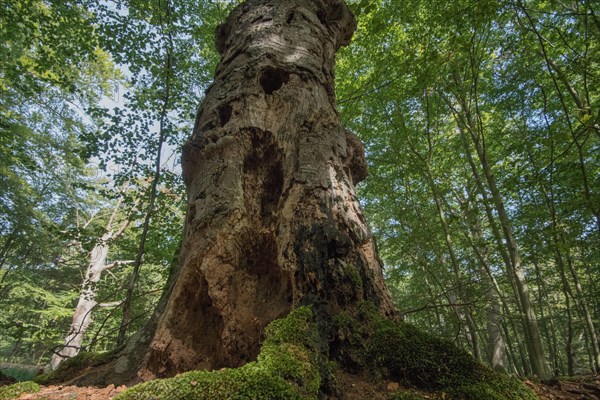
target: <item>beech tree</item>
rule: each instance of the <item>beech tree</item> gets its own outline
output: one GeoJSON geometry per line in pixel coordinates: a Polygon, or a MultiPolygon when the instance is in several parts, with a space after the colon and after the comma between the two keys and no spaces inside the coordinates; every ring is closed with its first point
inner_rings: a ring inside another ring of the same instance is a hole
{"type": "Polygon", "coordinates": [[[257,356],[266,325],[302,305],[312,305],[324,330],[332,314],[345,310],[355,313],[360,302],[373,302],[384,316],[394,316],[396,311],[383,279],[382,265],[355,192],[355,184],[365,178],[367,172],[362,143],[351,133],[344,129],[335,108],[333,73],[336,49],[349,43],[356,26],[355,18],[342,0],[299,0],[280,2],[253,0],[236,7],[216,32],[216,47],[222,55],[214,79],[198,111],[193,134],[183,148],[182,167],[187,190],[188,206],[179,268],[172,275],[157,311],[143,332],[131,341],[109,373],[117,372],[124,379],[136,371],[145,380],[191,370],[241,366],[257,356]]]}

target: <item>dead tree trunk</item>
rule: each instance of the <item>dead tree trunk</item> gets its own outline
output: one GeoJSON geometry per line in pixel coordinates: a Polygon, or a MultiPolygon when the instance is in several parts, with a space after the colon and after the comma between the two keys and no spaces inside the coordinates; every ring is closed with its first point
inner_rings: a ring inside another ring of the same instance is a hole
{"type": "Polygon", "coordinates": [[[96,300],[97,292],[97,285],[102,276],[103,272],[127,263],[127,261],[117,261],[110,264],[106,264],[111,242],[122,235],[129,224],[129,219],[124,220],[117,229],[113,228],[120,206],[121,202],[120,200],[114,209],[106,225],[106,231],[88,254],[88,263],[85,276],[82,285],[78,301],[73,314],[72,321],[61,349],[53,354],[50,363],[52,370],[56,369],[64,360],[76,356],[80,351],[83,345],[84,338],[88,328],[92,322],[92,313],[94,309],[98,304],[96,300]]]}
{"type": "Polygon", "coordinates": [[[59,351],[53,354],[51,361],[51,368],[55,370],[63,360],[73,357],[78,354],[83,344],[83,340],[88,328],[92,321],[92,311],[96,305],[96,286],[100,279],[103,271],[107,269],[106,261],[109,248],[108,239],[108,233],[102,237],[89,254],[89,262],[76,308],[74,312],[71,325],[67,334],[63,348],[59,351]]]}
{"type": "Polygon", "coordinates": [[[356,196],[354,185],[366,176],[363,146],[354,135],[343,128],[335,108],[333,69],[336,49],[349,43],[356,25],[352,14],[342,0],[250,0],[234,9],[225,23],[218,27],[216,45],[222,56],[215,78],[198,112],[194,132],[183,150],[183,172],[188,194],[188,208],[180,266],[169,298],[158,324],[142,369],[142,378],[171,375],[190,369],[209,369],[240,366],[257,356],[265,326],[272,320],[285,315],[295,306],[310,304],[325,324],[328,316],[340,310],[353,310],[363,300],[374,302],[384,315],[394,315],[394,307],[383,280],[382,265],[356,196]]]}

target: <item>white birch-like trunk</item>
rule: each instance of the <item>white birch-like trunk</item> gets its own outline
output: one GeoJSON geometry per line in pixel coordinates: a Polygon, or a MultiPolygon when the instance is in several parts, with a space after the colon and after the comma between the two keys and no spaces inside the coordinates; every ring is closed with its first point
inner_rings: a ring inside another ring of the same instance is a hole
{"type": "Polygon", "coordinates": [[[59,351],[54,353],[51,359],[51,369],[53,370],[57,368],[63,360],[76,356],[82,348],[83,340],[86,332],[92,321],[92,311],[97,304],[96,299],[96,287],[101,278],[102,272],[108,268],[106,263],[109,249],[108,241],[111,237],[111,233],[105,233],[89,254],[89,261],[77,304],[73,316],[72,321],[63,346],[59,351]]]}

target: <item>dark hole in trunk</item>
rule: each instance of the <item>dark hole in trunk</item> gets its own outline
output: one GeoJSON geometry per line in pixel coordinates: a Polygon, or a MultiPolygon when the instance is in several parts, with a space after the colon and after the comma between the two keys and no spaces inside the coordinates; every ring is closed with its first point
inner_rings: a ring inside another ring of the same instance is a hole
{"type": "Polygon", "coordinates": [[[228,104],[227,104],[220,107],[219,106],[218,112],[219,116],[220,124],[221,127],[225,126],[230,119],[232,115],[232,107],[228,104]]]}
{"type": "Polygon", "coordinates": [[[261,217],[268,217],[276,207],[282,192],[284,178],[282,166],[280,160],[276,160],[266,172],[267,172],[264,180],[263,193],[261,200],[261,217]]]}
{"type": "Polygon", "coordinates": [[[260,77],[259,81],[261,86],[266,94],[271,95],[275,91],[279,89],[286,83],[289,81],[289,73],[281,69],[270,67],[266,67],[263,71],[260,77]]]}
{"type": "Polygon", "coordinates": [[[318,10],[320,11],[317,11],[316,15],[319,20],[323,26],[327,26],[327,19],[325,14],[322,10],[318,10]]]}

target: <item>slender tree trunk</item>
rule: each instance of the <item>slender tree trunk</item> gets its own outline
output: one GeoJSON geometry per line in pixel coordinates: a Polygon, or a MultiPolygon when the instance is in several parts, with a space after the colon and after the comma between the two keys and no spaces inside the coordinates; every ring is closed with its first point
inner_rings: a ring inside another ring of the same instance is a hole
{"type": "Polygon", "coordinates": [[[509,366],[512,366],[512,371],[519,376],[523,376],[524,372],[521,365],[517,361],[515,347],[513,344],[512,339],[509,333],[507,324],[502,320],[501,326],[503,335],[506,339],[507,349],[508,350],[506,353],[509,366]]]}
{"type": "Polygon", "coordinates": [[[590,123],[588,126],[586,122],[581,126],[576,129],[574,125],[577,119],[584,122],[593,118],[593,110],[588,102],[589,98],[589,93],[585,87],[588,96],[582,96],[576,89],[573,83],[564,72],[560,66],[548,55],[546,41],[538,29],[536,22],[522,1],[518,1],[517,4],[526,17],[529,23],[529,28],[535,35],[540,46],[540,54],[546,64],[548,72],[561,104],[563,113],[571,135],[573,144],[577,147],[578,155],[578,167],[583,183],[583,197],[586,206],[594,216],[596,224],[596,233],[599,235],[597,239],[600,243],[600,206],[595,198],[593,198],[590,188],[590,183],[585,160],[584,148],[585,144],[588,140],[589,135],[594,134],[600,136],[600,131],[597,124],[590,123]],[[569,105],[561,87],[561,83],[573,101],[575,111],[570,111],[569,105]]]}
{"type": "MultiPolygon", "coordinates": [[[[522,310],[521,298],[518,294],[519,292],[514,275],[511,273],[512,269],[510,257],[503,242],[501,234],[491,205],[492,201],[490,200],[482,178],[474,161],[469,141],[465,132],[466,127],[460,127],[460,132],[467,159],[474,177],[478,193],[482,196],[482,202],[484,206],[485,212],[496,246],[505,266],[505,271],[512,288],[514,298],[519,310],[522,310]]],[[[529,375],[531,370],[529,363],[525,354],[526,352],[523,347],[523,343],[517,340],[522,371],[520,375],[529,375]]],[[[504,310],[508,318],[511,314],[509,311],[508,305],[498,284],[494,283],[498,294],[502,301],[504,310]]],[[[513,319],[509,318],[515,336],[518,336],[519,331],[516,327],[513,319]]],[[[524,337],[528,336],[526,323],[523,323],[524,337]]],[[[493,282],[496,282],[488,267],[488,274],[491,278],[493,282]]],[[[447,104],[452,107],[448,99],[446,99],[447,104]]],[[[460,115],[456,114],[456,118],[460,120],[460,115]]],[[[505,336],[508,340],[509,336],[505,336]]]]}
{"type": "Polygon", "coordinates": [[[530,301],[529,292],[524,272],[521,265],[521,260],[516,241],[513,234],[511,223],[505,208],[504,203],[496,184],[495,179],[487,162],[486,156],[480,142],[476,141],[476,148],[479,155],[484,174],[486,176],[499,217],[504,234],[511,260],[512,272],[514,275],[521,304],[526,328],[528,334],[527,345],[531,363],[534,374],[541,378],[546,378],[549,374],[548,369],[545,362],[544,353],[538,326],[537,319],[530,301]]]}
{"type": "Polygon", "coordinates": [[[571,256],[567,253],[567,265],[573,280],[576,296],[576,302],[577,302],[585,324],[586,334],[589,338],[589,352],[592,359],[592,370],[597,373],[600,372],[600,345],[591,313],[590,313],[586,298],[584,295],[580,281],[571,256]]]}
{"type": "MultiPolygon", "coordinates": [[[[449,227],[443,209],[441,196],[437,188],[429,170],[425,170],[424,173],[434,199],[438,213],[438,217],[443,228],[445,244],[449,254],[457,288],[458,294],[458,303],[468,301],[463,287],[458,260],[455,251],[449,227]]],[[[477,330],[476,325],[468,306],[457,307],[457,312],[461,318],[465,319],[468,328],[467,337],[473,353],[474,358],[481,360],[477,330]]]]}
{"type": "Polygon", "coordinates": [[[159,139],[155,162],[155,170],[151,185],[149,203],[145,213],[141,236],[131,276],[129,278],[125,298],[123,304],[123,315],[119,329],[117,340],[117,346],[122,346],[125,342],[128,326],[131,321],[131,311],[134,291],[138,281],[142,264],[142,260],[145,252],[146,241],[150,226],[150,222],[154,211],[156,199],[158,194],[157,189],[161,174],[161,156],[166,134],[164,126],[169,98],[168,83],[164,101],[165,106],[162,110],[159,131],[159,139]]]}
{"type": "Polygon", "coordinates": [[[141,378],[172,375],[189,369],[231,367],[242,365],[256,357],[265,325],[299,305],[312,304],[322,328],[326,326],[328,316],[342,310],[354,311],[360,302],[367,300],[376,304],[384,315],[394,315],[395,310],[383,281],[382,266],[355,193],[354,185],[367,175],[363,147],[354,135],[344,130],[335,109],[333,82],[334,55],[337,48],[348,43],[355,28],[355,19],[341,0],[301,0],[279,1],[251,0],[235,8],[217,33],[217,47],[222,55],[215,79],[198,112],[193,135],[183,149],[182,167],[188,194],[188,208],[180,268],[142,369],[141,378]]]}
{"type": "Polygon", "coordinates": [[[102,273],[107,267],[106,262],[109,249],[109,241],[112,231],[103,235],[88,256],[89,262],[76,307],[73,316],[72,321],[63,346],[59,351],[54,353],[51,360],[51,369],[56,369],[61,362],[65,359],[73,357],[78,354],[82,347],[85,334],[92,321],[92,311],[96,305],[97,284],[100,280],[102,273]]]}
{"type": "Polygon", "coordinates": [[[167,120],[171,98],[171,81],[173,73],[173,41],[170,24],[171,14],[171,7],[168,0],[164,4],[164,14],[159,13],[161,20],[161,29],[166,33],[163,38],[166,43],[166,58],[164,64],[164,89],[162,95],[162,104],[159,116],[159,134],[154,166],[154,172],[150,189],[150,194],[148,206],[145,213],[140,241],[134,264],[132,273],[128,281],[126,293],[123,305],[123,315],[119,329],[117,339],[117,346],[121,346],[125,343],[128,327],[131,321],[131,311],[133,300],[134,291],[138,282],[148,234],[158,192],[157,191],[159,181],[161,177],[161,159],[163,148],[167,135],[167,120]]]}
{"type": "MultiPolygon", "coordinates": [[[[594,327],[585,302],[581,297],[575,295],[567,278],[565,264],[569,266],[572,273],[574,268],[569,260],[565,263],[565,257],[561,249],[565,247],[566,243],[562,240],[558,240],[558,236],[556,224],[556,220],[554,219],[553,227],[554,239],[554,248],[556,263],[562,283],[563,291],[565,298],[566,311],[568,319],[567,322],[567,333],[566,346],[568,366],[568,373],[571,377],[574,373],[574,352],[572,348],[573,336],[573,324],[572,311],[570,299],[573,298],[576,308],[584,321],[586,334],[596,338],[594,327]]],[[[592,370],[597,370],[598,360],[598,344],[596,340],[595,344],[590,342],[591,348],[589,348],[593,363],[592,370]]],[[[576,275],[573,277],[576,279],[576,275]]],[[[570,257],[566,256],[567,259],[570,257]]]]}
{"type": "MultiPolygon", "coordinates": [[[[505,206],[503,198],[497,185],[495,177],[489,164],[487,152],[484,145],[484,136],[480,126],[474,120],[469,106],[462,94],[458,94],[456,98],[460,106],[459,121],[463,126],[460,133],[465,134],[463,130],[467,130],[477,155],[495,207],[506,244],[510,261],[508,273],[514,281],[520,304],[526,336],[526,343],[533,373],[540,378],[547,378],[550,374],[544,358],[544,352],[536,316],[531,302],[526,277],[522,268],[520,254],[516,239],[513,232],[512,225],[505,206]]],[[[461,78],[455,73],[454,79],[459,89],[464,87],[461,78]]]]}
{"type": "MultiPolygon", "coordinates": [[[[582,261],[582,270],[586,272],[586,276],[590,293],[595,294],[600,294],[600,287],[598,274],[596,273],[595,269],[592,265],[588,260],[588,255],[586,254],[586,250],[589,251],[588,247],[591,244],[580,244],[580,254],[579,256],[582,261]]],[[[591,299],[591,313],[593,320],[597,320],[600,315],[600,296],[596,295],[591,299]]],[[[591,246],[593,247],[593,243],[591,246]]]]}
{"type": "MultiPolygon", "coordinates": [[[[482,202],[492,235],[496,244],[496,248],[502,259],[505,267],[505,273],[511,286],[518,309],[521,310],[522,306],[514,274],[510,273],[512,269],[510,257],[502,238],[502,235],[498,226],[492,205],[493,201],[491,201],[483,179],[476,165],[472,152],[469,136],[465,131],[467,128],[463,121],[463,126],[459,126],[460,135],[464,150],[476,185],[477,191],[482,196],[482,202]]],[[[458,121],[461,117],[452,106],[450,100],[444,97],[447,103],[452,109],[458,121]]],[[[503,293],[496,284],[498,294],[503,298],[503,293]]],[[[506,312],[508,304],[503,300],[505,307],[506,312]]],[[[529,368],[525,365],[522,367],[527,370],[529,368]]],[[[490,271],[490,277],[494,278],[490,271]]],[[[513,329],[516,335],[517,330],[513,329]]],[[[527,326],[522,326],[525,330],[527,326]]]]}
{"type": "MultiPolygon", "coordinates": [[[[579,277],[571,256],[571,249],[560,220],[555,206],[554,185],[554,161],[550,163],[549,190],[546,190],[541,181],[539,185],[550,214],[552,225],[552,237],[554,244],[555,253],[557,257],[557,265],[560,270],[561,280],[574,300],[584,322],[587,336],[591,339],[589,343],[591,347],[589,348],[593,363],[592,371],[600,372],[600,346],[591,314],[580,282],[579,277]],[[565,264],[572,278],[575,289],[574,295],[566,277],[565,264]],[[561,249],[564,249],[565,255],[563,258],[561,249]]],[[[581,148],[578,144],[580,165],[584,179],[586,176],[581,152],[581,148]]],[[[551,146],[551,159],[554,160],[554,145],[552,141],[551,146]]],[[[534,156],[530,155],[531,161],[535,164],[534,156]]],[[[587,187],[586,183],[586,193],[589,194],[587,187]]],[[[589,196],[585,198],[589,201],[589,196]]],[[[587,178],[583,180],[587,182],[587,178]]]]}
{"type": "Polygon", "coordinates": [[[128,220],[123,221],[117,229],[112,228],[120,207],[120,201],[113,211],[106,226],[106,233],[99,239],[90,252],[88,256],[88,264],[79,297],[66,338],[62,347],[58,352],[54,352],[51,359],[51,369],[55,369],[66,359],[76,356],[82,348],[84,337],[88,328],[92,321],[92,312],[96,305],[97,285],[101,278],[103,272],[124,263],[122,262],[106,263],[111,241],[122,235],[129,223],[128,220]]]}
{"type": "MultiPolygon", "coordinates": [[[[488,328],[489,352],[493,355],[490,361],[493,368],[500,370],[504,368],[504,356],[506,352],[506,344],[513,355],[516,353],[512,344],[512,338],[508,334],[508,328],[501,329],[507,319],[518,341],[519,333],[508,304],[502,291],[495,277],[493,276],[491,267],[485,254],[476,249],[476,253],[482,268],[482,280],[489,283],[489,288],[486,293],[489,302],[488,317],[488,328]]],[[[530,369],[526,361],[521,361],[522,368],[518,373],[522,375],[530,369]]],[[[521,346],[518,346],[520,358],[522,360],[526,359],[521,346]]],[[[471,244],[475,249],[475,243],[471,244]]],[[[519,365],[515,361],[514,365],[519,365]]]]}
{"type": "Polygon", "coordinates": [[[548,295],[548,291],[545,284],[538,261],[536,260],[534,255],[533,265],[536,273],[536,280],[538,287],[539,298],[538,303],[542,320],[546,319],[548,323],[543,325],[548,342],[548,347],[552,364],[553,374],[557,376],[557,371],[561,371],[560,361],[555,326],[551,307],[549,307],[549,315],[544,315],[544,303],[549,304],[548,295]]]}
{"type": "Polygon", "coordinates": [[[493,293],[491,288],[486,290],[491,293],[489,294],[490,298],[488,307],[487,328],[488,342],[489,362],[493,369],[502,371],[505,370],[506,344],[501,331],[501,320],[499,316],[501,313],[501,307],[493,293]]]}
{"type": "Polygon", "coordinates": [[[570,310],[569,299],[566,300],[567,306],[567,310],[569,310],[567,313],[568,320],[567,325],[567,336],[565,346],[565,350],[567,358],[567,372],[568,376],[574,376],[574,367],[575,363],[574,359],[573,342],[574,333],[573,330],[572,319],[570,310]]]}
{"type": "Polygon", "coordinates": [[[485,291],[485,295],[488,300],[487,321],[488,347],[488,361],[492,367],[497,370],[505,370],[506,341],[502,333],[501,318],[502,306],[500,302],[499,286],[494,282],[492,273],[489,264],[488,249],[481,225],[479,221],[479,213],[472,195],[468,193],[469,200],[463,199],[458,199],[469,231],[464,233],[473,248],[479,263],[479,269],[481,280],[485,291]]]}
{"type": "Polygon", "coordinates": [[[13,230],[7,237],[2,247],[2,250],[0,250],[0,272],[2,271],[3,267],[8,255],[8,253],[11,247],[15,237],[15,234],[13,230]]]}

